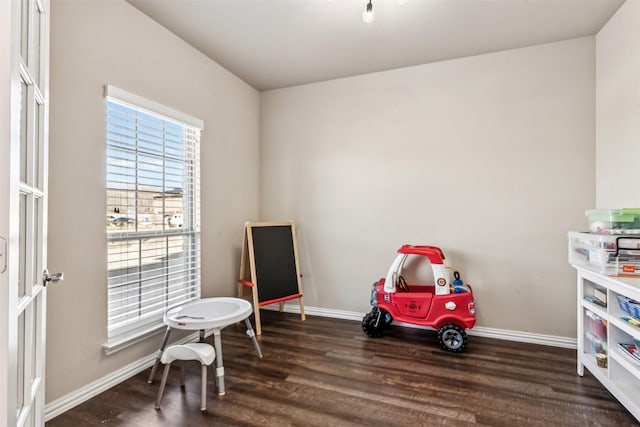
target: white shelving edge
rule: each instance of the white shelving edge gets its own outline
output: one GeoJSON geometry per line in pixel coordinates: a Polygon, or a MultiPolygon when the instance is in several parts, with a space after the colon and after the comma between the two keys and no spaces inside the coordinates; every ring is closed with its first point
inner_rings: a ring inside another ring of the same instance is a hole
{"type": "Polygon", "coordinates": [[[640,278],[627,278],[602,275],[577,265],[573,265],[577,272],[577,319],[578,323],[577,370],[579,375],[583,375],[583,368],[585,368],[612,393],[612,394],[636,419],[640,421],[640,379],[640,366],[632,362],[629,356],[622,354],[616,343],[611,342],[611,328],[614,327],[633,337],[640,338],[640,329],[636,329],[611,314],[612,304],[618,304],[617,300],[608,299],[607,309],[584,300],[584,280],[588,281],[609,291],[640,301],[640,278]],[[584,325],[584,313],[585,309],[593,312],[607,322],[608,355],[610,360],[608,369],[597,366],[594,357],[584,351],[585,330],[584,325]],[[629,385],[613,379],[610,371],[612,363],[616,363],[633,377],[632,381],[638,381],[638,389],[629,389],[629,385]]]}

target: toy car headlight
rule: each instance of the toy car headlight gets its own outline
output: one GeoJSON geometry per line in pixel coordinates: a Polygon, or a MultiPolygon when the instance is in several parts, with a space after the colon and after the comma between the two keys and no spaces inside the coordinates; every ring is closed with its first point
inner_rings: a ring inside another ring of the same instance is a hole
{"type": "Polygon", "coordinates": [[[377,306],[377,293],[375,289],[375,287],[374,286],[371,292],[371,297],[370,304],[373,306],[377,306]]]}

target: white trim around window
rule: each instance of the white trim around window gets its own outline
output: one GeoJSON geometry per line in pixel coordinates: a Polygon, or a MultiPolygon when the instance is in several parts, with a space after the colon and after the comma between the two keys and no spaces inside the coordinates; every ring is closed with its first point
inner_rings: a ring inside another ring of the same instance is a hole
{"type": "Polygon", "coordinates": [[[200,298],[200,167],[199,150],[202,121],[114,87],[108,85],[105,90],[106,130],[106,193],[107,281],[108,304],[107,329],[108,342],[103,345],[106,354],[110,354],[135,343],[163,328],[162,318],[165,311],[177,305],[200,298]]]}
{"type": "Polygon", "coordinates": [[[204,130],[204,121],[174,109],[111,85],[104,85],[104,94],[105,98],[113,98],[137,108],[146,110],[155,114],[164,116],[173,120],[181,122],[186,125],[199,129],[200,131],[204,130]]]}

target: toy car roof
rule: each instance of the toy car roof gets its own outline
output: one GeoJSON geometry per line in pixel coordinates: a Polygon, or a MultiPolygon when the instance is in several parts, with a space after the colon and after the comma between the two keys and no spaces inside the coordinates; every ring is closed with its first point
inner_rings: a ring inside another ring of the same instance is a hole
{"type": "Polygon", "coordinates": [[[405,244],[396,252],[403,254],[409,254],[425,256],[429,259],[431,263],[436,264],[443,264],[443,260],[445,259],[445,255],[440,248],[434,246],[418,245],[411,245],[405,244]]]}

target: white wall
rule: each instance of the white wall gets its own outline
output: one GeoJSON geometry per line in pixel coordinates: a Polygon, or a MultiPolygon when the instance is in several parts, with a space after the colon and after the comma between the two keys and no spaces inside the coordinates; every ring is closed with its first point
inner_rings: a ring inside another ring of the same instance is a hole
{"type": "Polygon", "coordinates": [[[162,337],[156,336],[142,343],[108,357],[103,354],[101,345],[106,341],[106,329],[105,132],[105,101],[102,94],[104,84],[111,84],[204,120],[205,128],[201,138],[202,218],[202,296],[229,295],[234,293],[238,271],[243,222],[258,216],[259,93],[123,1],[53,1],[52,5],[51,64],[49,267],[50,271],[65,271],[65,281],[49,288],[46,400],[50,402],[155,351],[162,337]]]}
{"type": "Polygon", "coordinates": [[[261,211],[263,220],[297,220],[305,302],[309,306],[361,312],[368,311],[371,282],[383,276],[401,243],[439,245],[466,281],[474,286],[480,326],[575,338],[575,274],[567,263],[567,231],[586,227],[584,210],[594,205],[594,37],[585,38],[266,92],[261,101],[261,211]]]}
{"type": "Polygon", "coordinates": [[[638,165],[640,158],[640,1],[626,1],[596,36],[596,205],[600,208],[619,208],[640,206],[640,169],[638,165]]]}

